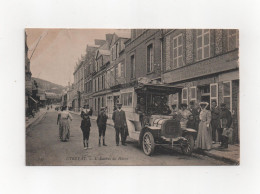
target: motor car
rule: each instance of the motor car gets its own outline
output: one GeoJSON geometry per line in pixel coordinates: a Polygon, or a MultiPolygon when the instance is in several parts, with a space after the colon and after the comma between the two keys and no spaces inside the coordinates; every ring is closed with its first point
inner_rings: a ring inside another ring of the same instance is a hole
{"type": "Polygon", "coordinates": [[[138,84],[138,86],[121,90],[121,101],[123,105],[123,110],[125,110],[126,114],[129,137],[137,141],[139,145],[143,150],[144,154],[150,156],[154,153],[156,146],[164,146],[169,148],[173,148],[179,146],[184,154],[191,155],[193,151],[194,147],[195,138],[197,134],[196,130],[191,128],[181,127],[179,119],[173,115],[171,115],[171,111],[168,105],[169,95],[179,93],[181,92],[181,88],[168,85],[164,84],[153,84],[148,83],[144,84],[138,84]]]}

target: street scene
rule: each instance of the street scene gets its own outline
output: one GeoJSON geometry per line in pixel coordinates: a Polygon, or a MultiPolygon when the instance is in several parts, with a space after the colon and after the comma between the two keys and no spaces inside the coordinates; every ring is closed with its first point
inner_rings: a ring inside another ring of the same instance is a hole
{"type": "Polygon", "coordinates": [[[140,166],[197,166],[220,165],[239,165],[240,157],[239,94],[239,31],[234,29],[87,29],[25,29],[25,40],[26,116],[26,165],[31,166],[92,166],[123,165],[140,166]]]}
{"type": "Polygon", "coordinates": [[[71,123],[71,132],[70,141],[61,143],[58,136],[58,127],[56,123],[58,113],[50,109],[45,115],[43,119],[29,130],[26,135],[26,165],[42,165],[46,166],[53,165],[182,165],[228,165],[228,163],[197,154],[190,156],[183,155],[179,149],[171,150],[164,148],[159,148],[155,154],[151,157],[144,155],[142,150],[138,146],[136,142],[127,139],[127,146],[116,146],[115,139],[115,130],[112,126],[108,126],[107,131],[107,146],[98,146],[98,130],[95,120],[91,121],[93,125],[90,132],[90,140],[89,145],[91,148],[87,150],[82,149],[82,133],[80,127],[81,119],[79,115],[73,115],[73,120],[71,123]]]}

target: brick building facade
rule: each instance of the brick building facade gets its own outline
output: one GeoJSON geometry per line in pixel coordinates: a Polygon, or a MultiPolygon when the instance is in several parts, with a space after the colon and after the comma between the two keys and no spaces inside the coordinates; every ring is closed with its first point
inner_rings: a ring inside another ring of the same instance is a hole
{"type": "Polygon", "coordinates": [[[223,102],[226,103],[233,116],[233,124],[234,132],[233,137],[235,142],[239,142],[239,120],[238,116],[239,98],[239,83],[238,30],[216,30],[212,29],[208,30],[185,30],[180,29],[176,30],[164,30],[163,41],[163,72],[162,81],[165,83],[183,87],[182,92],[178,94],[170,96],[169,100],[171,104],[177,104],[177,106],[181,103],[189,104],[190,100],[198,103],[205,100],[211,104],[212,100],[216,100],[218,104],[223,102]]]}

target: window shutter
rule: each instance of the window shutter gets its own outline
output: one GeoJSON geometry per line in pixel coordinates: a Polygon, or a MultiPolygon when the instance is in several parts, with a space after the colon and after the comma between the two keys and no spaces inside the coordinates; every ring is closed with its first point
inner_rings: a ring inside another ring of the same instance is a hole
{"type": "Polygon", "coordinates": [[[195,86],[193,87],[191,87],[190,90],[190,101],[192,101],[196,102],[197,100],[197,87],[195,86]]]}
{"type": "Polygon", "coordinates": [[[183,88],[182,91],[182,103],[184,103],[188,104],[188,88],[183,88]]]}
{"type": "Polygon", "coordinates": [[[119,63],[118,66],[118,77],[121,77],[121,63],[119,63]]]}
{"type": "Polygon", "coordinates": [[[210,107],[212,102],[214,100],[215,100],[218,106],[218,84],[216,83],[212,83],[214,84],[210,84],[210,107]]]}
{"type": "Polygon", "coordinates": [[[227,82],[224,82],[223,85],[223,100],[227,107],[231,112],[232,108],[232,88],[231,81],[227,82]]]}

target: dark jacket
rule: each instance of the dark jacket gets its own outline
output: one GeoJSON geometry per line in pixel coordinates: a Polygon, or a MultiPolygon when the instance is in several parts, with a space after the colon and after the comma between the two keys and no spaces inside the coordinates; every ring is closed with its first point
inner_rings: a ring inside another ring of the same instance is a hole
{"type": "Polygon", "coordinates": [[[100,113],[97,118],[97,123],[98,127],[103,126],[105,126],[107,122],[108,116],[104,113],[100,113]]]}
{"type": "Polygon", "coordinates": [[[227,109],[223,109],[225,110],[221,110],[220,116],[221,128],[230,128],[232,123],[232,119],[231,112],[227,109]]]}
{"type": "Polygon", "coordinates": [[[188,120],[187,124],[187,128],[189,128],[197,130],[197,125],[195,119],[191,120],[188,120]]]}
{"type": "Polygon", "coordinates": [[[113,112],[112,120],[114,121],[114,127],[117,128],[122,128],[127,126],[126,122],[126,118],[125,113],[123,110],[119,111],[119,110],[117,110],[113,112]]]}
{"type": "Polygon", "coordinates": [[[80,126],[82,130],[89,129],[90,129],[91,125],[90,119],[91,118],[88,117],[84,118],[81,122],[81,126],[80,126]]]}

